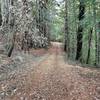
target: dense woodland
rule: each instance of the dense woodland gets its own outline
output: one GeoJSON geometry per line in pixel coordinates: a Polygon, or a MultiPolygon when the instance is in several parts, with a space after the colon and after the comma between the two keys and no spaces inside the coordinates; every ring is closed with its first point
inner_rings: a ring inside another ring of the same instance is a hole
{"type": "Polygon", "coordinates": [[[31,1],[23,0],[1,0],[1,4],[0,23],[1,27],[0,38],[4,40],[5,44],[6,52],[8,56],[11,56],[12,51],[13,53],[14,46],[19,49],[37,48],[44,47],[48,47],[50,43],[50,40],[55,41],[63,42],[64,44],[64,50],[66,51],[68,58],[74,61],[78,61],[82,63],[94,65],[99,66],[100,64],[100,31],[100,1],[98,0],[89,0],[91,1],[83,0],[67,0],[63,1],[63,0],[57,2],[56,0],[29,0],[31,1]],[[28,45],[26,46],[27,42],[25,45],[25,40],[28,40],[28,45]],[[15,42],[17,42],[17,46],[16,44],[15,42]]]}
{"type": "Polygon", "coordinates": [[[99,28],[100,20],[100,1],[98,0],[78,0],[80,1],[74,0],[70,0],[72,1],[66,0],[65,8],[66,6],[65,15],[66,16],[65,23],[65,38],[67,37],[65,44],[66,44],[65,49],[68,53],[68,57],[74,60],[77,60],[83,63],[92,64],[98,66],[100,66],[100,26],[99,28]]]}

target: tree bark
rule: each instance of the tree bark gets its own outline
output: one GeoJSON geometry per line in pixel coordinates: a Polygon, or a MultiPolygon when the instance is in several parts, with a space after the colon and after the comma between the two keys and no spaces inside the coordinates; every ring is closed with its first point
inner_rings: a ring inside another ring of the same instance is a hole
{"type": "Polygon", "coordinates": [[[96,17],[96,7],[95,0],[93,0],[92,4],[93,2],[93,14],[94,22],[94,26],[95,38],[95,64],[97,67],[98,63],[98,45],[97,34],[97,30],[96,17]]]}
{"type": "Polygon", "coordinates": [[[98,36],[98,46],[97,44],[98,48],[98,53],[97,60],[98,58],[97,65],[98,66],[100,67],[100,21],[98,24],[98,31],[99,29],[98,36]]]}
{"type": "Polygon", "coordinates": [[[1,0],[0,2],[0,27],[2,24],[2,19],[1,8],[1,0]]]}
{"type": "Polygon", "coordinates": [[[79,11],[79,18],[78,16],[79,20],[79,24],[77,34],[77,47],[76,60],[80,60],[81,62],[82,52],[82,45],[83,31],[83,27],[82,22],[84,18],[85,11],[85,7],[84,0],[80,0],[79,11]]]}
{"type": "Polygon", "coordinates": [[[69,48],[68,41],[69,43],[69,39],[68,35],[69,37],[68,32],[68,2],[69,1],[65,0],[65,29],[64,42],[64,51],[68,53],[69,52],[69,48]]]}
{"type": "Polygon", "coordinates": [[[89,34],[88,47],[88,52],[86,64],[87,63],[88,65],[89,61],[90,55],[91,44],[92,36],[93,28],[91,28],[89,34]]]}

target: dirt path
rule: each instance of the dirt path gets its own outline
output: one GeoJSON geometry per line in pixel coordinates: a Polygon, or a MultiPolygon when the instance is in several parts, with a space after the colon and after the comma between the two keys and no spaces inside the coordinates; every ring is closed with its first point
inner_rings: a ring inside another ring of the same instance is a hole
{"type": "MultiPolygon", "coordinates": [[[[83,67],[69,65],[67,62],[64,62],[64,55],[63,57],[64,52],[62,52],[61,47],[62,46],[58,43],[53,43],[53,47],[48,50],[48,57],[46,57],[44,61],[43,61],[39,64],[35,66],[35,69],[34,66],[32,70],[25,75],[23,73],[23,78],[21,75],[20,82],[22,82],[22,85],[19,85],[18,88],[13,95],[6,97],[6,100],[100,100],[100,71],[99,71],[95,69],[81,68],[83,67]]],[[[29,65],[32,66],[32,64],[29,65]]],[[[13,81],[14,83],[14,80],[13,81]]]]}

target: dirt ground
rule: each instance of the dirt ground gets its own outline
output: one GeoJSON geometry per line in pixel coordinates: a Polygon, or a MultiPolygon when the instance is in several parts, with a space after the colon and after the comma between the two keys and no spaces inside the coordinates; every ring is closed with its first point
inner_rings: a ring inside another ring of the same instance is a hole
{"type": "Polygon", "coordinates": [[[27,67],[22,67],[22,70],[18,72],[18,70],[15,71],[17,72],[14,72],[18,74],[12,74],[11,78],[3,80],[0,81],[0,100],[100,100],[100,69],[90,68],[86,67],[84,68],[77,65],[69,65],[67,61],[64,60],[65,57],[64,56],[65,54],[62,49],[60,43],[53,43],[52,47],[47,50],[43,49],[39,50],[31,50],[31,51],[30,55],[33,56],[27,59],[31,59],[30,60],[25,66],[27,67]],[[31,58],[34,57],[35,56],[41,57],[42,60],[37,61],[33,61],[35,60],[31,58]]]}

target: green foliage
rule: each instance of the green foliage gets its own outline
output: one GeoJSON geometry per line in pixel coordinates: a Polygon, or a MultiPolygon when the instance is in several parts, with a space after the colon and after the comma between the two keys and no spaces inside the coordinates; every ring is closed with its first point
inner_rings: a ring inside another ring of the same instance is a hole
{"type": "Polygon", "coordinates": [[[51,26],[51,40],[56,41],[63,42],[64,30],[64,18],[65,12],[64,3],[59,4],[59,2],[54,2],[52,6],[53,6],[53,10],[51,10],[51,17],[52,21],[51,26]]]}
{"type": "MultiPolygon", "coordinates": [[[[100,29],[97,28],[98,22],[100,22],[100,1],[96,0],[85,0],[85,15],[84,19],[79,23],[82,25],[83,29],[84,29],[82,33],[83,35],[83,39],[81,40],[83,44],[82,51],[82,56],[81,58],[83,63],[86,63],[88,52],[89,44],[88,46],[89,40],[90,29],[93,28],[92,37],[91,36],[92,40],[91,39],[90,53],[89,64],[93,64],[92,65],[95,63],[96,55],[96,45],[95,47],[96,41],[98,42],[100,41],[97,41],[95,35],[96,37],[96,34],[100,32],[100,29]],[[95,14],[94,12],[95,10],[95,14]]],[[[68,0],[67,3],[68,4],[67,7],[68,12],[66,13],[68,13],[67,17],[68,15],[68,26],[69,42],[69,49],[70,47],[69,54],[69,58],[71,58],[71,60],[74,60],[75,56],[76,48],[77,47],[76,42],[77,38],[76,35],[77,37],[77,32],[79,24],[78,16],[79,12],[79,0],[68,0]]],[[[65,14],[66,12],[66,11],[64,12],[65,14]]],[[[99,44],[100,44],[100,43],[97,43],[99,44]]]]}

